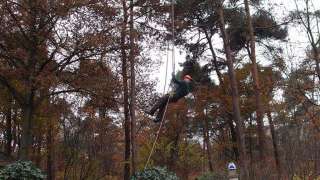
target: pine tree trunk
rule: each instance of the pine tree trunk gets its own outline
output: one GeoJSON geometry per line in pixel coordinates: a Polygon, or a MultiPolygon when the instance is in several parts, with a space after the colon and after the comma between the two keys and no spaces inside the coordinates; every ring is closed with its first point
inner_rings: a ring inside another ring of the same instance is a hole
{"type": "Polygon", "coordinates": [[[318,77],[320,83],[320,58],[319,51],[316,45],[312,44],[314,56],[315,61],[316,65],[316,73],[318,77]]]}
{"type": "MultiPolygon", "coordinates": [[[[207,155],[208,159],[209,169],[212,173],[213,171],[213,166],[211,154],[211,144],[209,138],[210,138],[209,131],[209,126],[207,112],[207,107],[205,108],[204,117],[204,132],[203,130],[204,137],[206,148],[207,155]]],[[[210,96],[209,95],[209,87],[207,87],[206,92],[206,97],[210,96]]]]}
{"type": "Polygon", "coordinates": [[[19,126],[17,122],[18,120],[18,108],[16,106],[15,100],[13,103],[14,107],[13,106],[13,111],[12,124],[13,122],[12,131],[13,145],[12,149],[17,149],[15,148],[20,146],[19,133],[19,126]]]}
{"type": "Polygon", "coordinates": [[[263,125],[263,115],[264,113],[263,106],[261,98],[261,92],[259,78],[258,69],[256,61],[255,39],[255,37],[251,18],[249,5],[248,0],[244,0],[245,6],[246,15],[247,23],[249,31],[250,39],[250,54],[249,54],[252,64],[252,74],[254,85],[256,101],[255,100],[256,105],[256,109],[257,119],[256,118],[257,123],[257,127],[259,143],[259,146],[258,146],[260,154],[260,158],[261,164],[264,164],[266,152],[265,154],[266,147],[265,142],[265,135],[263,125]]]}
{"type": "Polygon", "coordinates": [[[32,150],[33,154],[32,155],[32,160],[35,164],[36,166],[40,167],[42,159],[41,153],[42,147],[42,142],[43,138],[42,133],[38,133],[37,135],[33,134],[33,138],[34,140],[32,150]]]}
{"type": "Polygon", "coordinates": [[[176,163],[179,158],[179,146],[180,132],[177,132],[172,143],[171,142],[170,151],[169,168],[170,170],[174,172],[176,169],[176,163]]]}
{"type": "Polygon", "coordinates": [[[53,119],[49,119],[48,125],[47,128],[47,179],[50,180],[54,180],[55,178],[55,170],[54,157],[55,153],[54,148],[54,126],[52,120],[53,119]]]}
{"type": "Polygon", "coordinates": [[[204,138],[206,147],[206,151],[208,159],[209,168],[210,172],[213,172],[213,166],[211,154],[211,147],[209,139],[209,132],[208,128],[209,130],[208,120],[206,116],[204,119],[205,124],[204,122],[205,126],[204,124],[204,138]]]}
{"type": "Polygon", "coordinates": [[[130,178],[130,144],[131,146],[130,137],[130,127],[129,106],[128,97],[129,99],[128,92],[128,82],[127,67],[127,63],[126,42],[126,38],[128,18],[126,1],[123,0],[122,2],[124,15],[123,13],[123,21],[121,35],[121,45],[122,65],[122,75],[123,87],[123,91],[124,119],[124,123],[125,139],[125,143],[124,162],[125,160],[124,167],[124,180],[129,180],[130,178]]]}
{"type": "Polygon", "coordinates": [[[231,90],[232,94],[233,114],[237,127],[237,143],[239,151],[240,170],[240,174],[242,179],[248,179],[248,160],[246,151],[245,140],[245,125],[241,118],[239,102],[238,87],[234,69],[233,64],[233,57],[230,46],[229,41],[229,37],[226,31],[225,26],[223,7],[221,3],[218,3],[217,11],[219,18],[219,24],[222,37],[225,51],[228,69],[228,73],[230,80],[231,90]]]}
{"type": "Polygon", "coordinates": [[[29,98],[29,102],[31,103],[25,104],[22,108],[22,129],[21,140],[21,144],[19,152],[19,159],[24,160],[30,160],[30,155],[32,147],[32,143],[33,143],[32,139],[33,115],[34,108],[33,107],[33,100],[30,98],[33,98],[30,94],[29,98]]]}
{"type": "Polygon", "coordinates": [[[130,106],[131,126],[131,160],[132,174],[134,174],[136,170],[136,148],[135,143],[136,127],[135,108],[136,99],[135,86],[135,61],[134,32],[133,12],[133,0],[130,0],[130,48],[130,52],[129,56],[130,62],[130,75],[131,73],[130,80],[130,106]]]}
{"type": "Polygon", "coordinates": [[[268,109],[267,113],[268,119],[270,126],[271,133],[273,146],[274,158],[275,158],[276,166],[278,174],[278,179],[281,179],[282,175],[282,171],[281,162],[280,160],[278,147],[277,143],[278,141],[274,126],[273,119],[272,121],[271,111],[268,109]]]}
{"type": "MultiPolygon", "coordinates": [[[[230,129],[231,139],[231,140],[233,144],[237,144],[237,133],[234,125],[233,122],[232,114],[230,115],[228,115],[228,125],[230,129]]],[[[232,147],[236,160],[239,160],[240,157],[239,150],[237,147],[238,146],[233,145],[232,147]]]]}
{"type": "MultiPolygon", "coordinates": [[[[213,62],[212,62],[215,68],[215,70],[217,74],[220,86],[221,86],[224,94],[227,95],[228,95],[227,89],[225,86],[225,84],[222,77],[222,73],[220,72],[218,68],[218,64],[217,57],[212,44],[211,39],[209,36],[208,32],[204,29],[203,30],[205,33],[206,38],[209,45],[209,48],[211,52],[213,58],[213,62]]],[[[230,118],[228,118],[228,123],[230,130],[232,141],[234,143],[238,142],[236,141],[237,137],[234,129],[232,114],[230,118]]],[[[238,150],[234,145],[233,148],[234,154],[236,158],[237,159],[239,158],[239,154],[238,150]]],[[[229,114],[231,112],[226,112],[226,114],[229,114]]],[[[225,104],[224,105],[225,107],[225,104]]]]}
{"type": "Polygon", "coordinates": [[[12,150],[12,119],[12,97],[9,95],[8,105],[6,111],[5,115],[6,125],[5,137],[6,141],[5,149],[5,153],[7,156],[11,156],[12,150]]]}

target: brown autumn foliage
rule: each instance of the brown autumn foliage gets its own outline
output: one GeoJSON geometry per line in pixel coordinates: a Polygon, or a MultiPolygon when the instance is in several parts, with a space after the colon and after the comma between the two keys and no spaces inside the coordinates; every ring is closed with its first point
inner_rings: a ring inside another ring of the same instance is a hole
{"type": "MultiPolygon", "coordinates": [[[[48,179],[129,179],[133,172],[143,170],[159,128],[145,112],[160,95],[156,90],[156,82],[153,78],[159,67],[159,57],[154,57],[153,51],[163,51],[172,37],[171,4],[156,0],[140,0],[131,2],[123,0],[0,0],[0,166],[19,160],[31,160],[46,173],[48,179]]],[[[318,178],[320,170],[319,131],[320,126],[319,35],[309,28],[319,26],[319,10],[312,11],[310,0],[304,2],[309,9],[293,11],[290,15],[295,26],[301,25],[309,37],[308,47],[297,58],[296,67],[292,67],[293,59],[284,53],[285,46],[278,46],[278,42],[289,45],[290,41],[285,41],[289,27],[286,23],[278,25],[276,18],[258,3],[251,7],[252,29],[248,27],[245,10],[240,1],[231,2],[195,0],[178,0],[175,5],[175,47],[187,53],[186,61],[180,64],[182,69],[176,73],[178,77],[190,73],[194,79],[192,97],[186,97],[169,106],[149,166],[164,166],[178,175],[180,179],[193,179],[207,173],[226,178],[226,164],[231,161],[236,162],[242,175],[254,179],[267,179],[318,178]],[[258,49],[252,62],[254,48],[249,48],[254,42],[258,49]],[[265,147],[261,154],[261,133],[264,137],[265,147]],[[253,75],[259,75],[258,84],[253,75]],[[264,122],[258,126],[259,118],[264,122]]]]}

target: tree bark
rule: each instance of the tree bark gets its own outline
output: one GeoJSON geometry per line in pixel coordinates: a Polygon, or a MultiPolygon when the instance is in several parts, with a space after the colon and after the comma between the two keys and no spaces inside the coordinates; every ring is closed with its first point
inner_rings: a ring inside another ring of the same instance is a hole
{"type": "Polygon", "coordinates": [[[282,175],[282,170],[281,163],[279,155],[278,144],[277,145],[278,140],[277,135],[275,131],[274,124],[272,118],[271,112],[269,108],[267,111],[268,120],[270,125],[270,127],[271,133],[273,146],[274,158],[275,158],[276,166],[278,174],[278,179],[281,179],[282,175]]]}
{"type": "Polygon", "coordinates": [[[320,83],[320,58],[319,51],[317,47],[314,43],[312,43],[313,51],[315,57],[314,57],[316,65],[316,73],[320,83]]]}
{"type": "Polygon", "coordinates": [[[260,160],[261,164],[264,164],[266,152],[265,154],[266,147],[265,142],[265,135],[263,127],[263,116],[264,112],[263,107],[261,96],[261,92],[260,85],[258,69],[256,61],[255,39],[255,37],[251,18],[249,5],[248,0],[244,0],[246,15],[247,23],[249,32],[250,40],[250,51],[249,55],[252,63],[252,75],[254,84],[255,94],[256,99],[255,102],[256,106],[257,124],[258,137],[259,141],[259,146],[258,146],[260,154],[260,160]]]}
{"type": "Polygon", "coordinates": [[[32,148],[33,140],[32,142],[32,137],[33,117],[34,106],[33,101],[33,96],[31,92],[28,99],[28,101],[29,103],[22,106],[22,121],[23,119],[22,126],[22,130],[21,145],[20,150],[19,159],[24,160],[29,160],[30,158],[30,153],[32,148]]]}
{"type": "Polygon", "coordinates": [[[122,73],[123,87],[123,91],[124,119],[124,123],[125,139],[125,143],[124,162],[125,160],[124,167],[124,180],[129,180],[130,178],[130,144],[131,146],[130,137],[130,127],[129,106],[128,97],[129,99],[128,92],[128,84],[127,65],[126,38],[128,18],[127,9],[127,5],[125,0],[122,1],[123,11],[123,21],[121,35],[121,43],[122,73]]]}
{"type": "Polygon", "coordinates": [[[12,150],[12,142],[13,138],[12,133],[12,98],[10,94],[9,97],[8,104],[5,115],[6,119],[6,131],[5,136],[6,142],[5,149],[5,153],[7,156],[11,156],[12,150]]]}
{"type": "MultiPolygon", "coordinates": [[[[211,154],[211,146],[209,138],[210,137],[209,132],[209,126],[207,112],[207,107],[205,107],[205,111],[203,115],[204,115],[204,127],[203,134],[205,142],[207,155],[208,159],[209,168],[210,172],[213,172],[213,166],[211,154]]],[[[209,87],[207,87],[206,92],[206,97],[210,96],[209,95],[209,87]]]]}
{"type": "Polygon", "coordinates": [[[206,116],[205,115],[204,122],[204,138],[206,147],[206,151],[208,159],[209,168],[210,172],[213,172],[213,166],[211,154],[211,147],[209,139],[209,132],[208,128],[209,130],[208,120],[206,116]]]}
{"type": "MultiPolygon", "coordinates": [[[[217,57],[212,44],[211,39],[208,33],[204,28],[203,30],[205,33],[206,38],[209,45],[209,48],[211,52],[213,58],[213,62],[212,62],[214,66],[218,77],[219,83],[221,86],[224,94],[227,95],[228,95],[228,92],[226,86],[225,88],[225,83],[224,83],[222,74],[219,70],[218,68],[218,64],[217,57]]],[[[228,118],[228,123],[230,130],[232,141],[232,142],[236,144],[237,142],[237,138],[234,125],[233,124],[233,120],[232,115],[231,113],[226,111],[226,113],[229,117],[229,114],[231,114],[230,118],[228,118]]],[[[236,158],[237,159],[239,158],[239,154],[238,150],[234,145],[233,147],[233,151],[236,158]]],[[[226,106],[226,104],[223,105],[226,106]]]]}
{"type": "Polygon", "coordinates": [[[15,148],[20,146],[19,129],[19,124],[17,123],[18,119],[18,108],[16,106],[16,101],[13,101],[14,106],[13,109],[13,113],[12,122],[13,124],[12,129],[13,147],[11,148],[15,149],[15,148]]]}
{"type": "Polygon", "coordinates": [[[52,121],[53,120],[49,118],[49,120],[47,128],[47,179],[50,180],[54,180],[55,178],[55,164],[54,157],[55,153],[54,148],[54,126],[52,121]]]}
{"type": "MultiPolygon", "coordinates": [[[[233,144],[238,144],[237,143],[237,137],[238,139],[236,129],[233,123],[233,121],[232,114],[231,114],[229,115],[228,116],[228,125],[230,129],[231,139],[233,144]]],[[[240,157],[239,150],[235,145],[234,145],[232,147],[234,155],[236,160],[239,160],[239,155],[240,157]]]]}
{"type": "Polygon", "coordinates": [[[229,37],[226,31],[225,26],[224,14],[223,10],[223,6],[221,2],[218,2],[217,7],[217,11],[219,18],[219,27],[221,32],[221,36],[222,36],[227,63],[228,69],[228,73],[230,80],[231,89],[232,95],[233,115],[236,123],[237,133],[238,134],[237,139],[237,143],[239,151],[240,175],[242,179],[248,179],[248,160],[246,151],[245,140],[245,126],[244,122],[241,118],[239,102],[238,87],[234,69],[233,64],[233,58],[234,58],[232,54],[229,42],[229,37]]]}
{"type": "Polygon", "coordinates": [[[135,76],[135,52],[134,35],[134,31],[133,12],[134,14],[133,7],[133,0],[130,0],[130,25],[129,29],[130,29],[129,35],[130,43],[130,52],[129,56],[130,64],[130,91],[130,107],[131,127],[131,160],[132,174],[134,174],[136,170],[136,147],[135,143],[136,127],[135,107],[136,100],[135,85],[136,81],[135,76]]]}
{"type": "Polygon", "coordinates": [[[176,163],[179,157],[179,145],[178,147],[179,143],[180,135],[180,131],[178,131],[175,136],[171,145],[170,150],[169,168],[171,171],[175,171],[176,169],[176,163]]]}

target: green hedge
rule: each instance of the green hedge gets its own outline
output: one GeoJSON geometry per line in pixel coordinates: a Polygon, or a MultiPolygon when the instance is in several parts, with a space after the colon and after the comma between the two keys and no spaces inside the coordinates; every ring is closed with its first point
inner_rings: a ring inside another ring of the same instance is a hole
{"type": "Polygon", "coordinates": [[[165,168],[157,167],[152,167],[154,168],[149,168],[145,170],[138,172],[133,176],[132,175],[131,180],[179,180],[175,173],[169,171],[165,168]]]}
{"type": "Polygon", "coordinates": [[[204,174],[203,174],[196,178],[196,180],[224,180],[229,179],[224,175],[219,174],[215,173],[209,172],[204,174]]]}
{"type": "Polygon", "coordinates": [[[46,176],[42,173],[40,169],[39,169],[31,163],[33,162],[27,161],[17,161],[16,163],[10,164],[6,166],[2,169],[0,171],[0,180],[42,180],[46,179],[46,176]]]}

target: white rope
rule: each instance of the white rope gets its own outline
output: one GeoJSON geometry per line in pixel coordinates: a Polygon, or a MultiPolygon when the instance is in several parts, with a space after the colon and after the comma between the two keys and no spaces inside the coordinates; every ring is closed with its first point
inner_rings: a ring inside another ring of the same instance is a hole
{"type": "Polygon", "coordinates": [[[163,92],[165,95],[166,89],[167,80],[168,72],[168,68],[169,56],[169,52],[168,54],[169,50],[169,44],[167,45],[166,54],[166,64],[165,79],[163,92]]]}
{"type": "Polygon", "coordinates": [[[160,126],[156,135],[156,138],[154,142],[150,153],[144,168],[144,171],[147,167],[149,162],[152,155],[157,141],[162,127],[163,126],[164,118],[165,117],[168,105],[171,95],[170,94],[166,103],[165,110],[162,117],[161,121],[160,126]]]}
{"type": "MultiPolygon", "coordinates": [[[[159,128],[156,135],[156,139],[155,139],[149,155],[147,161],[145,165],[144,169],[145,171],[149,163],[151,157],[154,151],[155,146],[157,141],[159,137],[160,132],[163,125],[165,116],[167,111],[167,109],[171,95],[169,93],[169,96],[165,106],[165,110],[161,119],[160,127],[159,128]]],[[[175,72],[175,48],[174,44],[175,36],[175,32],[174,15],[174,0],[172,0],[171,5],[171,9],[172,27],[172,70],[174,74],[175,72]]],[[[165,93],[166,86],[167,80],[167,76],[168,64],[169,58],[168,51],[167,52],[166,69],[165,83],[164,86],[164,95],[165,93]]],[[[168,46],[168,50],[169,50],[169,44],[168,46]]]]}

